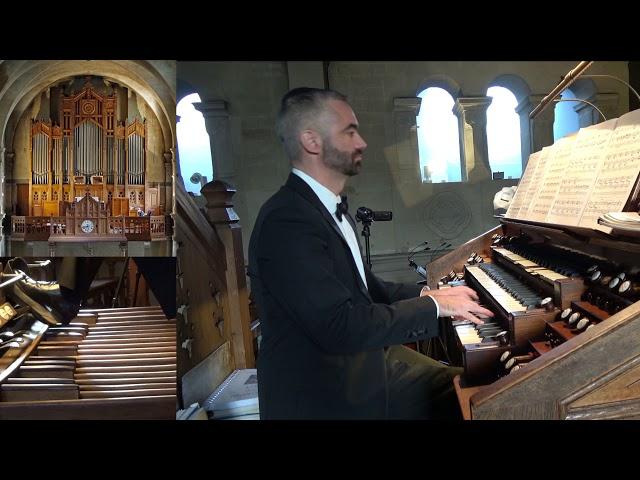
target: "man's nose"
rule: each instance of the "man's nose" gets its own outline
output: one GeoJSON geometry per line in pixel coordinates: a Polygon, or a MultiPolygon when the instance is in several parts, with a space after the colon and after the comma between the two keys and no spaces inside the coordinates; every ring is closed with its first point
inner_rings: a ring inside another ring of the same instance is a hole
{"type": "Polygon", "coordinates": [[[359,133],[358,135],[356,147],[357,148],[361,150],[365,150],[367,148],[367,144],[364,140],[363,138],[359,133]]]}

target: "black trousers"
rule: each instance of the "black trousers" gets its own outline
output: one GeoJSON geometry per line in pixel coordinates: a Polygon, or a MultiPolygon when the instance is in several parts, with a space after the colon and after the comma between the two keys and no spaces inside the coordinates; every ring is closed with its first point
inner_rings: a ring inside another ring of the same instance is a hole
{"type": "Polygon", "coordinates": [[[462,420],[462,415],[460,410],[453,383],[453,378],[463,372],[462,368],[447,366],[422,354],[403,346],[392,346],[387,351],[388,380],[390,392],[389,405],[389,419],[458,420],[462,420]]]}
{"type": "MultiPolygon", "coordinates": [[[[147,282],[151,290],[158,301],[165,315],[169,318],[176,318],[176,290],[175,257],[135,257],[134,260],[138,269],[147,282]]],[[[103,258],[97,257],[65,257],[58,260],[55,270],[56,274],[56,280],[64,290],[65,297],[77,304],[79,310],[81,303],[86,297],[89,291],[91,284],[100,268],[103,258]]]]}

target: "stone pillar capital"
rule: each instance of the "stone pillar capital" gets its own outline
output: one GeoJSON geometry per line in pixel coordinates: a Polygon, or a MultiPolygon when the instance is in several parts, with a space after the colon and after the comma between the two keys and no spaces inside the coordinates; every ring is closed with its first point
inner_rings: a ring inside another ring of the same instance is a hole
{"type": "Polygon", "coordinates": [[[393,112],[413,112],[417,117],[421,104],[422,98],[418,97],[397,97],[393,99],[393,112]]]}
{"type": "Polygon", "coordinates": [[[486,131],[486,110],[492,101],[492,97],[462,97],[457,99],[452,110],[458,118],[461,137],[461,153],[463,160],[462,179],[473,182],[491,179],[491,170],[488,158],[486,131]]]}
{"type": "Polygon", "coordinates": [[[600,109],[606,117],[606,121],[618,116],[617,109],[618,111],[619,95],[616,93],[598,93],[586,99],[586,102],[576,99],[574,109],[579,116],[592,117],[593,123],[598,123],[605,120],[588,102],[594,105],[600,109]]]}
{"type": "Polygon", "coordinates": [[[207,100],[202,102],[196,103],[193,104],[194,108],[202,113],[205,118],[218,117],[228,117],[229,115],[227,102],[223,100],[207,100]]]}
{"type": "Polygon", "coordinates": [[[462,116],[465,122],[472,125],[482,126],[486,125],[486,111],[492,101],[492,97],[484,96],[486,97],[461,97],[457,99],[452,110],[454,114],[460,118],[462,116]]]}
{"type": "MultiPolygon", "coordinates": [[[[529,120],[531,152],[535,152],[539,151],[544,147],[554,144],[553,126],[555,117],[555,110],[553,105],[548,105],[544,110],[533,119],[529,120]]],[[[522,113],[526,112],[527,119],[531,110],[539,104],[546,95],[540,94],[531,94],[523,99],[518,106],[516,110],[521,107],[523,108],[522,113]]]]}

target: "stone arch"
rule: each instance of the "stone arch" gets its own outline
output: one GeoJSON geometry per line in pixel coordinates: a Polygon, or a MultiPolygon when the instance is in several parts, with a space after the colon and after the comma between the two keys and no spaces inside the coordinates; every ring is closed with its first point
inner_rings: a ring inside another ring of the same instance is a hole
{"type": "Polygon", "coordinates": [[[503,74],[498,76],[488,83],[485,92],[491,87],[497,86],[505,88],[511,91],[515,96],[518,103],[522,102],[525,99],[532,93],[531,89],[524,79],[514,74],[503,74]]]}
{"type": "Polygon", "coordinates": [[[436,74],[428,77],[420,82],[416,91],[416,96],[428,88],[435,87],[441,88],[448,92],[453,97],[454,101],[461,95],[461,87],[455,80],[448,76],[443,74],[436,74]]]}
{"type": "Polygon", "coordinates": [[[6,148],[11,148],[17,122],[33,99],[50,85],[67,78],[84,75],[97,75],[129,87],[144,99],[158,119],[162,133],[165,152],[175,148],[175,107],[176,103],[175,86],[175,61],[108,61],[104,60],[86,61],[7,61],[0,63],[0,78],[6,76],[4,85],[0,85],[0,144],[6,148]]]}
{"type": "Polygon", "coordinates": [[[597,86],[593,80],[589,78],[578,78],[568,87],[575,95],[577,99],[581,99],[591,101],[593,100],[598,92],[597,86]]]}
{"type": "Polygon", "coordinates": [[[176,86],[176,104],[185,97],[191,94],[196,93],[201,93],[188,82],[182,79],[178,78],[176,86]]]}

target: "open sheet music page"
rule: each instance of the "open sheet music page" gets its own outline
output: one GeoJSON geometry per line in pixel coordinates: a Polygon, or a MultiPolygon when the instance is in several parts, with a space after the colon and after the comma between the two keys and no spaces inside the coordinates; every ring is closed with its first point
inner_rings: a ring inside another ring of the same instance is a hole
{"type": "Polygon", "coordinates": [[[520,210],[519,218],[523,220],[531,220],[531,216],[533,211],[533,206],[536,201],[542,185],[542,180],[548,165],[549,159],[553,158],[555,151],[555,145],[544,147],[543,148],[540,153],[535,170],[532,171],[531,179],[529,187],[523,199],[523,204],[520,210]]]}
{"type": "Polygon", "coordinates": [[[529,219],[538,222],[544,222],[549,211],[558,194],[561,182],[565,175],[568,168],[569,160],[577,134],[559,139],[554,145],[555,149],[552,156],[546,163],[546,167],[537,196],[529,213],[529,219]]]}
{"type": "Polygon", "coordinates": [[[565,174],[568,164],[568,159],[571,153],[571,149],[576,137],[574,134],[573,136],[562,138],[555,143],[546,160],[543,176],[541,178],[537,194],[533,201],[528,213],[528,220],[539,222],[544,222],[559,189],[561,181],[565,174]]]}
{"type": "Polygon", "coordinates": [[[513,198],[510,203],[506,213],[504,218],[521,219],[520,212],[524,199],[530,187],[533,174],[537,166],[539,156],[541,152],[536,152],[530,155],[526,168],[519,182],[513,198]]]}
{"type": "Polygon", "coordinates": [[[627,202],[640,171],[640,110],[627,113],[619,118],[601,161],[602,166],[597,175],[590,195],[581,216],[580,225],[589,228],[598,228],[598,219],[602,214],[621,211],[627,202]]]}
{"type": "Polygon", "coordinates": [[[577,226],[591,190],[600,171],[606,148],[615,127],[618,119],[613,119],[596,125],[584,128],[579,131],[572,149],[565,176],[562,180],[557,195],[547,216],[545,221],[549,223],[573,226],[577,226]]]}

